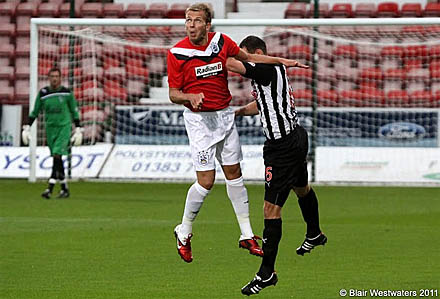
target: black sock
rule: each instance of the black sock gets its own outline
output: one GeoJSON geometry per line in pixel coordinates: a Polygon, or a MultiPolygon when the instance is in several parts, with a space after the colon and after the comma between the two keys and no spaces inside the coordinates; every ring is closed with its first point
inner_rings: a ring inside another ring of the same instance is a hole
{"type": "Polygon", "coordinates": [[[55,185],[54,183],[49,182],[48,186],[48,190],[49,190],[51,194],[53,190],[55,185]]]}
{"type": "Polygon", "coordinates": [[[54,166],[56,174],[56,178],[61,181],[64,180],[65,176],[64,172],[64,168],[61,156],[54,156],[54,166]]]}
{"type": "Polygon", "coordinates": [[[282,222],[281,218],[277,219],[264,219],[263,243],[263,247],[264,254],[260,268],[257,274],[264,279],[269,278],[274,271],[276,256],[277,256],[278,248],[282,235],[282,222]]]}
{"type": "Polygon", "coordinates": [[[311,238],[315,237],[321,233],[321,230],[319,224],[319,218],[318,203],[316,195],[312,187],[305,197],[298,197],[298,202],[301,209],[304,220],[307,225],[307,230],[306,237],[311,238]]]}

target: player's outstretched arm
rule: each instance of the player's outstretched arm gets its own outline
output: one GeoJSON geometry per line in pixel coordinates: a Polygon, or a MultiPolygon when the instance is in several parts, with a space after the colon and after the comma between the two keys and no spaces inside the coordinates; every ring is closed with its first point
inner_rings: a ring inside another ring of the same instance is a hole
{"type": "Polygon", "coordinates": [[[241,49],[240,49],[239,53],[235,56],[235,58],[241,61],[248,62],[260,63],[271,64],[282,64],[286,66],[286,67],[290,67],[309,68],[309,66],[292,59],[288,59],[279,57],[275,57],[266,55],[253,54],[247,53],[241,49]]]}

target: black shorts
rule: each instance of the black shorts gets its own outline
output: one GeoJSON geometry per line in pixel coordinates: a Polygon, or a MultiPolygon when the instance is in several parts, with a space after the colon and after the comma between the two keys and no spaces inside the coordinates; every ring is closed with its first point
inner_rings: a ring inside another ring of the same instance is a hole
{"type": "Polygon", "coordinates": [[[287,136],[283,138],[275,140],[267,140],[264,145],[263,150],[263,155],[265,166],[265,200],[271,203],[282,207],[287,199],[293,187],[305,187],[308,183],[307,159],[308,147],[308,135],[306,130],[298,124],[295,129],[287,136]]]}

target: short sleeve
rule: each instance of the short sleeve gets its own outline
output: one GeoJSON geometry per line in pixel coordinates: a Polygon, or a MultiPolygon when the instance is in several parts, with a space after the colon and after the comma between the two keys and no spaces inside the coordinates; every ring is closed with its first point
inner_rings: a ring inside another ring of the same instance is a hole
{"type": "Polygon", "coordinates": [[[239,54],[240,49],[238,45],[228,36],[224,34],[222,34],[225,41],[225,45],[227,49],[227,56],[230,57],[234,57],[239,54]]]}
{"type": "Polygon", "coordinates": [[[177,61],[177,60],[171,52],[172,51],[168,51],[167,60],[167,62],[168,84],[170,88],[176,88],[181,89],[183,86],[183,74],[180,70],[180,67],[177,61]]]}

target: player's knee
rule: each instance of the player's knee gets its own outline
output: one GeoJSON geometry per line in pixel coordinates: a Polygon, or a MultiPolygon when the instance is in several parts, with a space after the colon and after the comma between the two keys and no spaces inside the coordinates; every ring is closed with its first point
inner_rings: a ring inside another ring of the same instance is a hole
{"type": "Polygon", "coordinates": [[[300,197],[305,197],[309,192],[311,188],[312,187],[308,184],[304,187],[294,187],[293,189],[297,196],[300,197]]]}
{"type": "Polygon", "coordinates": [[[206,178],[200,178],[202,179],[198,179],[198,181],[197,181],[199,185],[208,190],[211,190],[214,184],[214,179],[206,178]]]}
{"type": "Polygon", "coordinates": [[[234,180],[239,178],[242,177],[241,169],[240,164],[237,164],[233,165],[223,165],[222,168],[225,176],[227,180],[234,180]]]}

